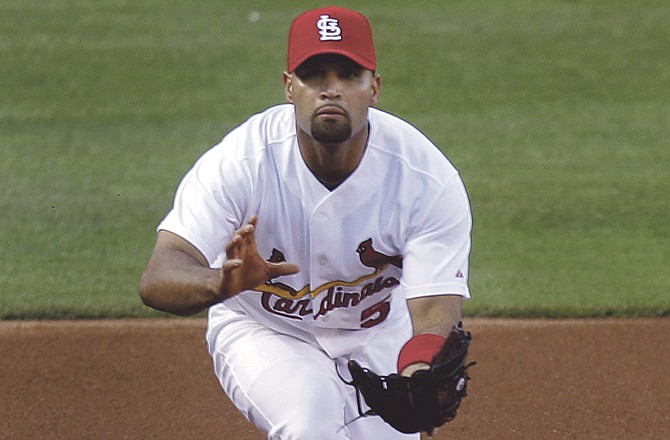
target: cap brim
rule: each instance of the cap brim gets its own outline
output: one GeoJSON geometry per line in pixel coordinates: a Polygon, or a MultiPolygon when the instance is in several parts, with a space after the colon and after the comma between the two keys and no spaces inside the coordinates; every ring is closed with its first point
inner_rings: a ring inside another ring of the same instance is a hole
{"type": "Polygon", "coordinates": [[[324,49],[316,52],[307,54],[294,60],[292,66],[288,66],[289,70],[288,73],[292,73],[302,64],[309,59],[315,56],[329,54],[341,55],[353,61],[365,69],[370,70],[375,70],[376,66],[374,62],[367,60],[348,51],[333,49],[324,49]]]}

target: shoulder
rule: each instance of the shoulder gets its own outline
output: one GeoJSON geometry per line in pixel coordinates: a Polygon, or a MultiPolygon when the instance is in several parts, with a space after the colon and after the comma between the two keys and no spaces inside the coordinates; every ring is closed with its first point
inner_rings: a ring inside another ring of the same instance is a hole
{"type": "Polygon", "coordinates": [[[250,117],[245,121],[230,131],[215,145],[204,154],[202,159],[211,162],[232,162],[238,164],[264,156],[273,145],[280,144],[295,137],[295,125],[294,108],[292,104],[281,104],[267,109],[250,117]]]}
{"type": "Polygon", "coordinates": [[[295,116],[294,105],[289,103],[276,105],[265,110],[250,117],[240,128],[256,130],[260,132],[265,136],[271,139],[277,138],[281,138],[287,135],[294,134],[295,130],[295,116]]]}
{"type": "Polygon", "coordinates": [[[243,150],[247,147],[263,148],[273,144],[282,142],[288,138],[295,136],[295,125],[294,106],[291,104],[281,104],[267,109],[250,117],[243,123],[231,131],[222,139],[221,144],[231,144],[243,150]]]}
{"type": "Polygon", "coordinates": [[[433,179],[444,182],[445,177],[458,174],[457,170],[440,148],[420,130],[407,121],[395,115],[372,107],[369,113],[369,118],[371,129],[369,145],[371,149],[409,171],[433,179]]]}
{"type": "Polygon", "coordinates": [[[230,131],[216,144],[203,153],[196,161],[188,172],[189,177],[208,187],[217,188],[227,184],[233,184],[237,182],[248,182],[261,170],[267,168],[270,161],[274,160],[273,155],[282,154],[283,148],[272,148],[281,145],[285,145],[295,137],[295,126],[293,105],[278,105],[251,116],[245,121],[230,131]]]}

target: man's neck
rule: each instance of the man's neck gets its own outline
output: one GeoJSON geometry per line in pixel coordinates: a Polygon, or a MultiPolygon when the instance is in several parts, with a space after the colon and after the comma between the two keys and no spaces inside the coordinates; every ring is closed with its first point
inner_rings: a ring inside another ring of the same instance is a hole
{"type": "Polygon", "coordinates": [[[362,158],[367,144],[368,128],[366,127],[347,141],[337,144],[321,144],[305,132],[298,131],[298,142],[302,157],[308,167],[317,179],[329,189],[333,189],[343,182],[358,166],[362,158]]]}

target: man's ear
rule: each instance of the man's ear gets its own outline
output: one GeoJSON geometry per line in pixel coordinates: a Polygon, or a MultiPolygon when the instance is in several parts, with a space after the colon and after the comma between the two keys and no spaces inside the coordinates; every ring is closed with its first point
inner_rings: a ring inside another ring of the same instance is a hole
{"type": "Polygon", "coordinates": [[[375,73],[373,78],[372,89],[371,102],[371,106],[376,106],[378,102],[379,98],[379,95],[382,83],[381,77],[375,73]]]}
{"type": "Polygon", "coordinates": [[[287,102],[292,103],[293,103],[292,97],[293,87],[293,83],[291,74],[290,74],[286,72],[283,73],[283,77],[285,96],[287,102]]]}

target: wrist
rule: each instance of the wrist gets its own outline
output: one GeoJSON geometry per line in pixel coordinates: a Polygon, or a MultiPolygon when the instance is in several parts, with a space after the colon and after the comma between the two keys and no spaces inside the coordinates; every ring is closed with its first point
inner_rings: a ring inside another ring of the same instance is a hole
{"type": "Polygon", "coordinates": [[[403,373],[406,368],[414,364],[419,364],[419,368],[425,368],[425,365],[430,365],[434,357],[440,350],[446,341],[444,336],[436,334],[420,334],[411,338],[402,348],[399,355],[397,364],[398,372],[403,373]]]}

